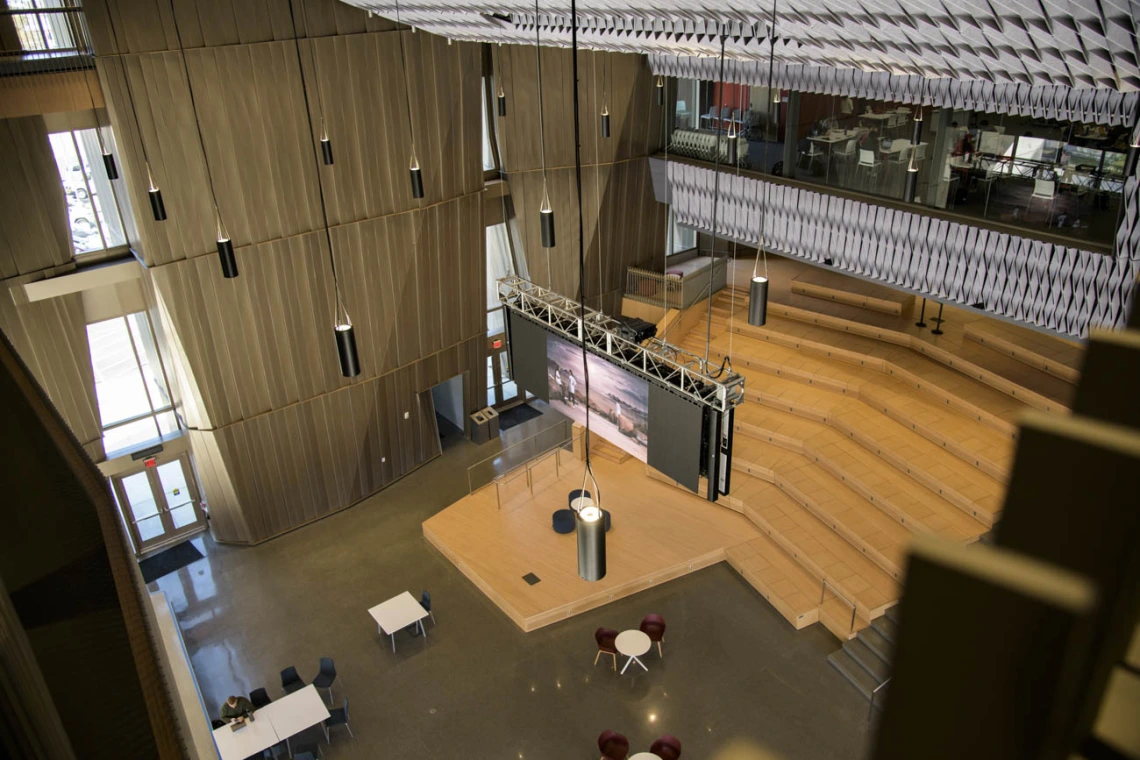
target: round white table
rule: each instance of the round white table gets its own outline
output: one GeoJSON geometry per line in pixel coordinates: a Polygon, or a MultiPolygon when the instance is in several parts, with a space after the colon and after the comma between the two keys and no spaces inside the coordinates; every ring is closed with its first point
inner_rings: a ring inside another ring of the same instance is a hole
{"type": "MultiPolygon", "coordinates": [[[[622,675],[634,661],[646,671],[649,670],[638,657],[647,653],[651,647],[652,643],[648,635],[638,630],[628,630],[621,633],[616,637],[615,644],[617,651],[629,658],[621,670],[622,675]]],[[[656,757],[654,754],[649,757],[656,757]]]]}
{"type": "Polygon", "coordinates": [[[650,752],[641,752],[628,758],[628,760],[662,760],[659,756],[650,752]]]}

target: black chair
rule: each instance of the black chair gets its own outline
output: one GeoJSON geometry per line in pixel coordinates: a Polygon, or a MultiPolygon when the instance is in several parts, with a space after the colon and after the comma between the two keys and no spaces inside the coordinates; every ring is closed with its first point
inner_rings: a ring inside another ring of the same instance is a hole
{"type": "Polygon", "coordinates": [[[434,626],[436,622],[434,618],[434,613],[432,612],[431,599],[431,595],[427,590],[423,590],[421,596],[420,604],[429,614],[432,620],[434,626]]]}
{"type": "Polygon", "coordinates": [[[258,709],[267,705],[272,701],[268,695],[265,688],[258,688],[250,692],[249,697],[250,701],[253,705],[254,709],[258,709]]]}
{"type": "Polygon", "coordinates": [[[337,726],[344,726],[348,731],[351,738],[355,738],[348,722],[348,701],[346,697],[343,703],[343,707],[334,709],[330,711],[330,717],[324,721],[326,740],[329,740],[328,729],[337,726]]]}
{"type": "Polygon", "coordinates": [[[292,756],[293,760],[317,760],[321,755],[320,746],[318,742],[312,744],[300,745],[293,748],[292,756]]]}
{"type": "Polygon", "coordinates": [[[569,534],[575,532],[576,526],[575,512],[570,509],[562,509],[552,512],[552,529],[559,534],[569,534]]]}
{"type": "Polygon", "coordinates": [[[333,659],[321,657],[320,660],[320,670],[318,675],[311,684],[320,689],[327,689],[329,693],[329,702],[332,703],[332,687],[337,679],[337,673],[333,659]]]}
{"type": "Polygon", "coordinates": [[[281,671],[281,681],[283,690],[288,694],[292,693],[304,687],[305,683],[299,676],[294,666],[290,666],[281,671]]]}
{"type": "Polygon", "coordinates": [[[219,719],[214,719],[211,721],[212,729],[217,729],[223,727],[227,725],[227,721],[219,719]]]}

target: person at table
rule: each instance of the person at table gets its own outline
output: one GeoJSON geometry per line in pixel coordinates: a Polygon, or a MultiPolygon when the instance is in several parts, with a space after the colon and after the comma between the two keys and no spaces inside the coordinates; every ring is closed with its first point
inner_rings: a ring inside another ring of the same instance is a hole
{"type": "Polygon", "coordinates": [[[232,722],[238,720],[243,720],[251,716],[254,712],[254,708],[252,704],[247,698],[239,696],[229,696],[221,708],[220,713],[221,719],[227,722],[232,722]]]}
{"type": "Polygon", "coordinates": [[[967,131],[964,131],[951,152],[951,156],[957,156],[966,157],[967,161],[975,152],[975,148],[971,134],[967,131]]]}

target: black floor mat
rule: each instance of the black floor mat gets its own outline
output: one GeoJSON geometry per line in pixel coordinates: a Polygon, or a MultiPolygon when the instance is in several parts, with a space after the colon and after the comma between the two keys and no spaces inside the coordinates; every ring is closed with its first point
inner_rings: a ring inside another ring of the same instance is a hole
{"type": "Polygon", "coordinates": [[[541,416],[542,412],[533,408],[527,404],[521,404],[504,411],[499,414],[499,425],[500,431],[509,429],[530,420],[541,416]]]}
{"type": "Polygon", "coordinates": [[[140,562],[140,567],[145,583],[150,583],[191,563],[203,557],[203,554],[189,541],[187,541],[140,562]]]}

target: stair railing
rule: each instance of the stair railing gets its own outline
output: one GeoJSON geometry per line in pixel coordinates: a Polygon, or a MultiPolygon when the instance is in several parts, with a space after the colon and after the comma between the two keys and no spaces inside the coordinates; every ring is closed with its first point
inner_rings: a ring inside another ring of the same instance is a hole
{"type": "Polygon", "coordinates": [[[851,607],[852,613],[849,628],[849,632],[854,632],[854,624],[856,616],[856,607],[854,603],[844,595],[834,586],[825,579],[823,579],[821,589],[821,596],[819,604],[822,605],[826,595],[826,589],[830,587],[836,596],[843,600],[847,604],[851,607]]]}
{"type": "Polygon", "coordinates": [[[873,715],[876,697],[879,691],[882,689],[892,680],[889,676],[884,682],[880,684],[872,690],[868,718],[868,723],[869,723],[873,715]]]}

